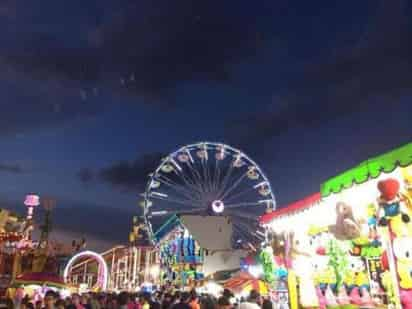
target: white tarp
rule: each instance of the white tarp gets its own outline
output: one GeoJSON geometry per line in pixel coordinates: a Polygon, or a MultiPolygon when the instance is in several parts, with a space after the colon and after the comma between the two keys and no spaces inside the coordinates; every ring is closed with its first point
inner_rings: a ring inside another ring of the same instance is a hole
{"type": "Polygon", "coordinates": [[[185,215],[181,216],[181,221],[188,230],[189,232],[202,248],[209,250],[228,250],[232,248],[232,223],[229,217],[219,216],[206,216],[185,215]]]}
{"type": "Polygon", "coordinates": [[[205,255],[204,259],[203,268],[203,272],[206,277],[219,271],[236,269],[240,268],[240,264],[241,258],[244,258],[247,254],[247,252],[243,250],[234,250],[230,251],[224,251],[210,252],[209,255],[205,255]]]}

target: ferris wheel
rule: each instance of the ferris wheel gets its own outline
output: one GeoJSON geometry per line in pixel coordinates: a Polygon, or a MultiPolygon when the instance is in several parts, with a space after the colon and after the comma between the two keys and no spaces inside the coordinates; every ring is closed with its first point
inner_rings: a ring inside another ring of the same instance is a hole
{"type": "Polygon", "coordinates": [[[149,177],[146,189],[143,195],[144,199],[141,204],[149,234],[153,235],[151,220],[158,216],[185,215],[228,216],[233,224],[233,240],[238,243],[245,241],[250,242],[263,237],[257,230],[258,223],[258,216],[262,214],[267,210],[274,210],[276,206],[275,198],[268,180],[256,163],[243,152],[225,144],[208,142],[202,142],[184,146],[164,158],[160,164],[149,177]]]}

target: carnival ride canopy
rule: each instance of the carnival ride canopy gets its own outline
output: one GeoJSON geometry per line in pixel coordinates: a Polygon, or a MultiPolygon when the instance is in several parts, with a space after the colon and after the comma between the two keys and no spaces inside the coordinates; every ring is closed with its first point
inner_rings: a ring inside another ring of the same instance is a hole
{"type": "Polygon", "coordinates": [[[236,276],[230,279],[224,283],[224,287],[238,294],[245,294],[249,291],[254,290],[258,291],[261,295],[267,295],[269,290],[267,284],[263,281],[255,278],[248,274],[243,272],[236,276]]]}
{"type": "Polygon", "coordinates": [[[408,143],[408,144],[386,153],[367,160],[361,163],[357,166],[345,172],[330,179],[321,185],[321,193],[323,197],[329,196],[333,193],[338,193],[345,189],[349,188],[356,184],[361,184],[371,179],[377,178],[383,173],[391,173],[398,167],[405,167],[412,164],[412,143],[408,143]]]}
{"type": "Polygon", "coordinates": [[[64,288],[67,286],[64,281],[62,277],[52,273],[42,272],[31,272],[29,273],[25,273],[17,276],[15,280],[11,284],[12,287],[17,287],[29,285],[33,285],[46,286],[60,288],[64,288]]]}

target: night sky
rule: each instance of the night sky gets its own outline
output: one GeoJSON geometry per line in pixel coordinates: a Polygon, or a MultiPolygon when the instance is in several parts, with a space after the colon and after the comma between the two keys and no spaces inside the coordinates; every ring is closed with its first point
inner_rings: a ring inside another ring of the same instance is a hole
{"type": "Polygon", "coordinates": [[[139,211],[137,204],[149,173],[154,169],[162,156],[183,145],[204,140],[223,142],[241,149],[259,164],[270,180],[279,205],[285,204],[317,191],[321,182],[373,155],[387,151],[412,140],[412,7],[410,2],[397,0],[295,1],[280,0],[240,1],[101,0],[41,1],[5,0],[0,2],[0,151],[0,206],[24,213],[23,196],[29,192],[54,196],[58,202],[54,217],[56,238],[69,239],[86,235],[91,248],[101,249],[126,240],[132,216],[139,211]]]}

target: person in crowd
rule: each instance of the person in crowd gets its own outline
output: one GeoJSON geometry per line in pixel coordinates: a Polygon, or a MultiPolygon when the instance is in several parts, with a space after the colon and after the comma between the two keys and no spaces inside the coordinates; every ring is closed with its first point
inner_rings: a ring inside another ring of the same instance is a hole
{"type": "Polygon", "coordinates": [[[189,304],[191,299],[190,295],[191,294],[187,292],[183,292],[182,294],[181,292],[180,300],[178,303],[172,306],[172,309],[191,309],[190,305],[189,304]]]}
{"type": "Polygon", "coordinates": [[[56,309],[55,304],[57,300],[57,296],[54,291],[50,290],[46,292],[44,299],[44,308],[47,309],[56,309]]]}
{"type": "Polygon", "coordinates": [[[67,309],[84,309],[83,305],[81,304],[81,300],[80,295],[75,293],[75,295],[74,293],[71,298],[71,302],[68,306],[67,304],[67,309]]]}
{"type": "Polygon", "coordinates": [[[121,292],[118,296],[118,301],[117,301],[119,309],[128,309],[128,306],[130,298],[128,293],[126,292],[121,292]]]}
{"type": "Polygon", "coordinates": [[[255,290],[252,290],[246,302],[242,302],[239,306],[239,309],[260,309],[261,305],[261,297],[259,293],[255,290]]]}
{"type": "Polygon", "coordinates": [[[224,296],[220,296],[222,297],[219,297],[217,304],[217,308],[220,309],[231,309],[232,307],[232,306],[228,298],[224,296]]]}
{"type": "Polygon", "coordinates": [[[191,308],[192,309],[200,309],[199,300],[197,294],[195,290],[192,290],[190,294],[190,300],[189,305],[191,308]]]}
{"type": "Polygon", "coordinates": [[[65,309],[66,307],[65,301],[61,299],[60,299],[56,301],[55,307],[58,309],[65,309]]]}
{"type": "Polygon", "coordinates": [[[173,298],[172,305],[173,306],[179,303],[180,302],[181,294],[179,290],[175,290],[173,298]]]}
{"type": "Polygon", "coordinates": [[[117,299],[115,296],[116,295],[111,294],[109,298],[108,299],[106,308],[109,309],[116,309],[118,308],[117,299]]]}
{"type": "Polygon", "coordinates": [[[93,294],[92,294],[89,300],[90,308],[93,309],[101,309],[101,307],[97,297],[97,295],[93,294]]]}
{"type": "Polygon", "coordinates": [[[42,309],[42,301],[39,300],[35,302],[35,309],[42,309]]]}
{"type": "Polygon", "coordinates": [[[107,295],[103,294],[99,294],[97,298],[99,304],[101,309],[106,309],[107,301],[107,295]]]}
{"type": "Polygon", "coordinates": [[[204,295],[201,300],[200,305],[201,309],[215,309],[216,307],[216,303],[214,297],[213,297],[210,295],[204,295]]]}
{"type": "Polygon", "coordinates": [[[84,309],[91,309],[91,306],[89,302],[89,295],[87,293],[83,293],[85,294],[82,294],[81,299],[81,303],[84,309]]]}
{"type": "Polygon", "coordinates": [[[273,305],[272,301],[266,298],[266,299],[263,300],[262,305],[262,309],[273,309],[273,305]]]}
{"type": "Polygon", "coordinates": [[[224,289],[222,295],[222,296],[227,298],[229,300],[234,297],[234,294],[228,289],[224,289]]]}
{"type": "Polygon", "coordinates": [[[141,309],[140,306],[140,302],[139,304],[138,298],[136,294],[132,294],[131,293],[129,302],[128,307],[130,309],[141,309]]]}
{"type": "Polygon", "coordinates": [[[169,309],[172,304],[173,300],[173,298],[171,294],[166,292],[163,297],[162,299],[161,308],[162,309],[169,309]]]}
{"type": "Polygon", "coordinates": [[[27,309],[34,309],[34,306],[32,302],[28,302],[27,305],[27,309]]]}

